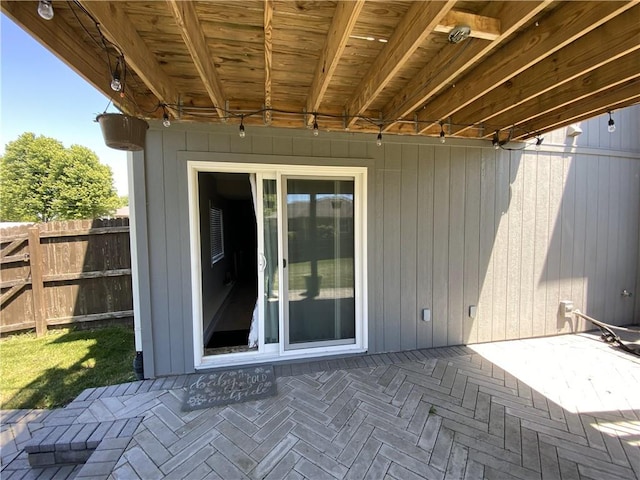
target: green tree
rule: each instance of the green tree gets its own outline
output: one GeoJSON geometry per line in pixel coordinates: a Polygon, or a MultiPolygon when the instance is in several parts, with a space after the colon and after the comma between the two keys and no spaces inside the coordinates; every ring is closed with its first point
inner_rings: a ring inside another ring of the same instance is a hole
{"type": "Polygon", "coordinates": [[[107,215],[118,207],[119,199],[114,188],[111,168],[100,163],[94,152],[85,147],[74,145],[67,149],[58,141],[52,138],[41,136],[37,137],[32,133],[24,133],[16,140],[7,144],[4,155],[0,159],[0,219],[4,221],[47,221],[56,220],[94,218],[107,215]]]}

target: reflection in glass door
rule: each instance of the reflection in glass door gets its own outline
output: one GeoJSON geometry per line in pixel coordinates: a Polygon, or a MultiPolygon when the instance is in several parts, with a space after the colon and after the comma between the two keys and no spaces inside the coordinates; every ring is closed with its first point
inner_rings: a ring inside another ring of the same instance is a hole
{"type": "Polygon", "coordinates": [[[316,179],[286,178],[285,256],[287,263],[284,276],[287,280],[287,294],[285,331],[287,335],[285,345],[286,349],[349,344],[355,343],[354,223],[354,179],[316,179]]]}

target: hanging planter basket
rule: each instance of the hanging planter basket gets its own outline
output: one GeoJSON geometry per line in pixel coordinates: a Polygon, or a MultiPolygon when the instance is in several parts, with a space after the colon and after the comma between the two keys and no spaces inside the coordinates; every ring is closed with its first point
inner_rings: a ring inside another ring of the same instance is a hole
{"type": "Polygon", "coordinates": [[[105,113],[98,116],[96,120],[100,123],[105,143],[108,147],[120,150],[131,151],[136,151],[143,150],[145,145],[146,130],[148,129],[148,123],[145,121],[136,117],[121,114],[111,113],[105,113]]]}

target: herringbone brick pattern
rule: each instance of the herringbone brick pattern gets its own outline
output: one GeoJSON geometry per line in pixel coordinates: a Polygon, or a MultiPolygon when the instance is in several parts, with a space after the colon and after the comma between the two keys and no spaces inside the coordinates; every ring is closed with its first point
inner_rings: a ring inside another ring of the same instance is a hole
{"type": "MultiPolygon", "coordinates": [[[[400,356],[369,356],[361,367],[327,369],[315,372],[304,366],[292,367],[307,372],[278,378],[278,395],[269,399],[183,413],[181,409],[185,376],[172,379],[165,390],[160,383],[149,383],[150,391],[85,400],[84,421],[99,421],[144,415],[143,421],[109,477],[116,479],[142,478],[279,479],[483,479],[640,479],[640,397],[636,383],[640,376],[640,361],[612,352],[603,345],[582,337],[574,337],[558,350],[558,370],[569,368],[565,384],[574,395],[591,396],[593,392],[572,392],[571,382],[581,385],[580,369],[570,363],[573,348],[585,349],[597,361],[608,361],[612,367],[609,381],[593,377],[588,383],[601,398],[614,389],[625,409],[582,411],[567,409],[481,355],[468,349],[451,351],[443,358],[434,358],[434,351],[419,351],[400,356]]],[[[524,352],[546,339],[518,342],[524,352]]]]}

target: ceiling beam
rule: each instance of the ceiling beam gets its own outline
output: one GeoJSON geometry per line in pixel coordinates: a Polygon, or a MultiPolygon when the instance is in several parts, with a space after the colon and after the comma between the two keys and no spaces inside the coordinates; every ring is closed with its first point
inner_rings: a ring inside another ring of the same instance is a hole
{"type": "Polygon", "coordinates": [[[422,130],[438,119],[447,118],[527,69],[579,38],[633,7],[638,2],[568,2],[555,9],[545,17],[541,18],[538,25],[519,35],[474,69],[472,75],[466,76],[457,82],[455,89],[439,95],[417,114],[417,119],[422,130]]]}
{"type": "MultiPolygon", "coordinates": [[[[326,38],[324,47],[319,56],[306,104],[307,112],[317,112],[320,107],[325,93],[346,46],[353,28],[364,5],[365,0],[338,2],[326,38]]],[[[314,121],[313,114],[307,117],[309,124],[314,121]]]]}
{"type": "Polygon", "coordinates": [[[345,126],[350,127],[357,121],[356,117],[364,112],[391,80],[402,68],[416,50],[441,22],[443,18],[455,4],[456,0],[449,0],[441,2],[414,2],[399,23],[385,47],[373,62],[367,73],[360,83],[351,99],[346,103],[345,110],[350,117],[345,126]]]}
{"type": "Polygon", "coordinates": [[[436,25],[435,32],[448,34],[455,26],[464,25],[470,27],[470,37],[493,41],[499,38],[501,34],[501,24],[499,19],[483,16],[455,10],[452,10],[442,18],[440,25],[436,25]]]}
{"type": "Polygon", "coordinates": [[[176,104],[179,100],[179,95],[172,80],[164,71],[158,62],[155,56],[149,49],[128,17],[120,7],[120,2],[104,2],[79,0],[82,5],[95,19],[100,25],[101,30],[108,40],[117,46],[122,52],[128,66],[132,68],[158,100],[161,104],[176,104]]]}
{"type": "MultiPolygon", "coordinates": [[[[558,109],[571,108],[574,103],[589,101],[589,98],[607,91],[612,92],[628,82],[640,77],[640,49],[626,56],[613,68],[609,65],[605,65],[563,84],[556,89],[549,91],[533,98],[519,106],[516,126],[520,126],[529,130],[528,125],[536,119],[543,117],[558,109]]],[[[492,129],[515,125],[510,112],[506,112],[492,120],[491,125],[496,125],[492,129]]],[[[455,133],[465,132],[472,129],[465,129],[455,133]]]]}
{"type": "Polygon", "coordinates": [[[629,81],[612,91],[606,89],[587,99],[573,104],[569,107],[560,108],[536,120],[527,124],[526,133],[520,133],[512,139],[517,140],[530,138],[536,135],[552,131],[561,127],[597,116],[611,110],[621,109],[640,102],[640,78],[636,78],[629,81]]]}
{"type": "Polygon", "coordinates": [[[179,29],[183,39],[209,97],[216,109],[218,116],[222,119],[226,118],[224,108],[225,98],[223,92],[222,86],[220,82],[207,45],[194,3],[185,1],[173,0],[166,1],[179,29]]]}
{"type": "MultiPolygon", "coordinates": [[[[623,67],[626,71],[631,67],[640,73],[640,62],[635,62],[630,65],[626,65],[628,54],[640,49],[640,24],[637,20],[640,16],[640,5],[635,7],[625,15],[620,15],[533,66],[469,105],[455,116],[455,123],[459,125],[471,125],[475,123],[490,123],[498,126],[511,124],[513,120],[509,118],[516,107],[540,96],[605,65],[614,72],[623,67]],[[618,62],[622,57],[626,59],[618,62]]],[[[453,131],[459,133],[470,127],[459,127],[453,131]]],[[[518,107],[518,120],[522,118],[518,107]]]]}
{"type": "Polygon", "coordinates": [[[264,0],[264,20],[263,24],[264,30],[264,54],[265,70],[264,99],[265,113],[264,118],[267,125],[271,124],[272,111],[271,113],[272,101],[272,50],[273,52],[272,36],[273,24],[272,26],[273,10],[273,0],[264,0]]]}
{"type": "MultiPolygon", "coordinates": [[[[111,77],[111,72],[106,61],[106,52],[95,52],[93,44],[84,43],[78,37],[70,35],[69,32],[73,32],[73,28],[67,24],[61,15],[56,15],[51,21],[44,21],[37,13],[37,6],[33,2],[11,1],[2,1],[0,5],[0,10],[71,68],[80,76],[108,98],[112,98],[122,111],[128,114],[139,113],[135,105],[126,97],[122,98],[116,95],[110,87],[111,77]]],[[[143,109],[148,105],[142,105],[143,109]]]]}
{"type": "MultiPolygon", "coordinates": [[[[449,86],[470,67],[499,47],[502,43],[524,25],[530,21],[550,4],[551,0],[536,2],[506,2],[500,15],[501,33],[497,38],[489,43],[474,41],[469,44],[452,45],[445,47],[407,85],[404,89],[395,96],[383,109],[383,117],[389,119],[399,119],[409,115],[444,88],[449,86]]],[[[389,130],[393,124],[389,124],[384,130],[389,130]]]]}

